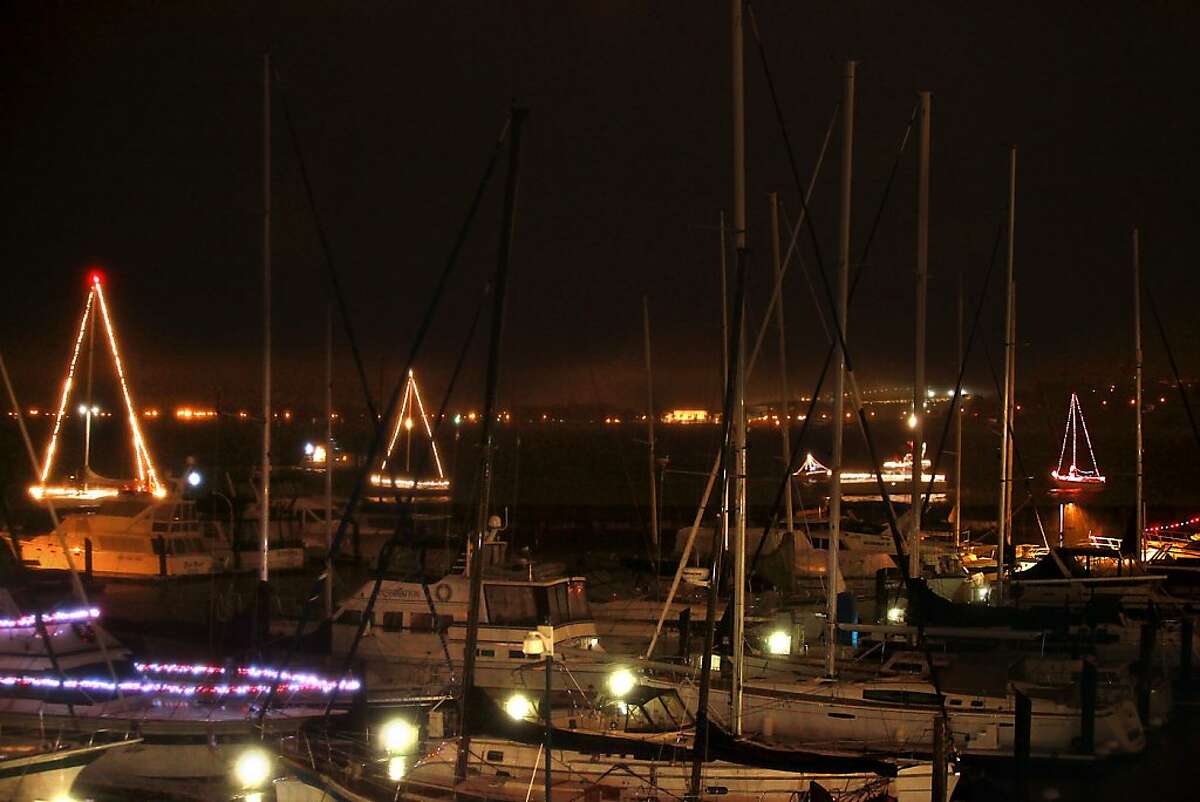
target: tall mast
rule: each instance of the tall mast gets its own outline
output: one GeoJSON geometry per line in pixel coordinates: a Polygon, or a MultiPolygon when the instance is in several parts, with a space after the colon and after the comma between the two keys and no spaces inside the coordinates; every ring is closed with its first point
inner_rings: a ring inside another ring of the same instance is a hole
{"type": "Polygon", "coordinates": [[[725,213],[722,209],[719,214],[720,262],[721,331],[722,365],[721,378],[722,394],[728,374],[729,366],[728,300],[727,295],[727,254],[725,213]]]}
{"type": "Polygon", "coordinates": [[[333,587],[331,546],[334,532],[332,516],[333,509],[332,494],[332,479],[334,460],[334,446],[332,436],[333,406],[332,398],[333,386],[333,320],[332,305],[327,304],[326,313],[326,366],[325,397],[326,439],[325,462],[325,501],[326,541],[325,546],[326,558],[324,584],[324,610],[326,619],[332,616],[333,587]]]}
{"type": "MultiPolygon", "coordinates": [[[[790,419],[790,410],[789,406],[790,394],[788,381],[784,311],[782,295],[782,271],[778,197],[778,193],[769,193],[771,221],[771,251],[775,283],[780,289],[780,296],[775,305],[777,326],[779,338],[778,343],[781,392],[780,426],[782,438],[782,458],[785,466],[791,466],[790,419]]],[[[787,478],[788,485],[785,500],[786,529],[790,542],[794,543],[794,515],[792,477],[787,478]]]]}
{"type": "Polygon", "coordinates": [[[926,401],[925,351],[928,268],[929,178],[931,95],[927,90],[919,93],[920,108],[918,198],[917,259],[915,282],[915,337],[912,433],[912,457],[909,552],[909,575],[914,578],[922,575],[920,556],[922,475],[923,469],[924,420],[926,401]]]}
{"type": "MultiPolygon", "coordinates": [[[[836,362],[833,385],[833,449],[831,469],[831,488],[829,510],[829,539],[827,553],[826,657],[825,666],[827,677],[836,676],[837,608],[837,579],[840,573],[839,565],[840,525],[842,493],[843,443],[846,368],[841,337],[838,337],[834,355],[836,362]]],[[[840,200],[836,324],[847,337],[850,258],[851,208],[854,105],[856,62],[848,61],[845,66],[844,79],[841,173],[841,196],[840,200]]]]}
{"type": "Polygon", "coordinates": [[[1005,377],[1001,417],[1000,478],[997,533],[998,538],[997,557],[997,580],[999,591],[1002,595],[1005,563],[1005,550],[1008,540],[1008,487],[1010,471],[1009,459],[1010,423],[1010,400],[1012,396],[1013,368],[1012,356],[1013,302],[1013,280],[1016,167],[1017,153],[1015,147],[1010,147],[1006,264],[1006,309],[1004,335],[1005,377]]]}
{"type": "MultiPolygon", "coordinates": [[[[96,315],[93,311],[89,324],[89,346],[88,355],[85,417],[85,435],[83,469],[83,487],[87,488],[90,475],[90,442],[93,405],[93,381],[95,330],[96,315]]],[[[96,290],[93,285],[88,291],[95,294],[96,290]]],[[[135,463],[139,458],[135,452],[135,463]]]]}
{"type": "MultiPolygon", "coordinates": [[[[263,417],[261,457],[260,536],[260,567],[259,576],[265,601],[265,586],[269,579],[268,554],[269,550],[270,468],[271,425],[272,421],[271,400],[271,156],[271,97],[270,58],[269,53],[263,56],[263,232],[263,402],[262,413],[263,417]]],[[[260,617],[266,616],[265,606],[259,612],[260,617]]]]}
{"type": "MultiPolygon", "coordinates": [[[[739,325],[736,334],[736,367],[734,413],[735,483],[735,507],[736,523],[734,547],[734,585],[733,590],[734,612],[732,620],[733,674],[731,688],[731,729],[734,737],[742,735],[742,692],[744,668],[744,630],[746,571],[746,472],[745,359],[745,311],[744,306],[738,312],[739,325]]],[[[743,0],[731,0],[732,17],[733,133],[735,245],[738,256],[739,271],[745,269],[746,248],[745,141],[743,46],[743,0]]]]}
{"type": "MultiPolygon", "coordinates": [[[[962,484],[962,426],[963,416],[962,401],[960,397],[955,423],[955,491],[953,531],[956,550],[961,544],[962,484]]],[[[958,277],[957,320],[957,370],[961,373],[964,356],[963,335],[964,313],[964,287],[963,274],[960,269],[958,277]]],[[[961,387],[959,391],[961,397],[961,387]]]]}
{"type": "Polygon", "coordinates": [[[509,161],[494,284],[491,327],[481,437],[479,482],[480,494],[475,531],[470,533],[467,551],[469,579],[468,619],[464,647],[462,689],[459,701],[459,718],[462,735],[456,760],[455,777],[459,782],[466,778],[471,726],[467,713],[472,709],[468,701],[474,687],[474,674],[479,626],[479,611],[482,593],[483,552],[484,536],[488,523],[491,494],[496,400],[508,274],[510,266],[512,238],[515,226],[517,194],[519,184],[521,136],[528,110],[514,107],[511,113],[511,138],[509,144],[509,161]]]}
{"type": "Polygon", "coordinates": [[[1132,229],[1132,249],[1134,293],[1135,390],[1136,428],[1135,513],[1135,537],[1136,559],[1142,560],[1144,555],[1143,542],[1145,527],[1144,515],[1143,460],[1143,424],[1142,415],[1143,393],[1143,355],[1141,339],[1141,323],[1140,298],[1141,292],[1140,269],[1140,245],[1138,227],[1132,229]]]}
{"type": "Polygon", "coordinates": [[[658,527],[655,438],[655,412],[653,390],[653,382],[650,325],[648,306],[648,298],[644,294],[643,302],[644,353],[647,375],[647,413],[649,485],[649,505],[651,538],[656,550],[656,576],[658,571],[657,560],[661,558],[661,551],[658,527]]]}

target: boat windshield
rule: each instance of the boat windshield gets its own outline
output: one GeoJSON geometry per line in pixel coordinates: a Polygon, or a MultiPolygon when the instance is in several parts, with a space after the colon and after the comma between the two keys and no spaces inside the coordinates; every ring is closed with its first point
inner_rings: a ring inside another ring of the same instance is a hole
{"type": "Polygon", "coordinates": [[[564,580],[547,586],[492,584],[485,585],[485,594],[490,624],[499,625],[533,627],[546,624],[559,625],[592,619],[587,599],[585,582],[578,580],[564,580]]]}
{"type": "Polygon", "coordinates": [[[634,698],[627,701],[615,703],[619,710],[623,708],[626,715],[625,724],[625,731],[643,733],[676,731],[690,726],[692,722],[685,705],[673,690],[647,689],[651,692],[643,698],[634,698]]]}

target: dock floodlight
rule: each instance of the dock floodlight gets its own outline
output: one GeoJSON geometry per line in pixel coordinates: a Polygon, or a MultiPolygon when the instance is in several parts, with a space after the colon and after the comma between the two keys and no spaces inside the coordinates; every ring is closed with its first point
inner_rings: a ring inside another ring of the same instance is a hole
{"type": "Polygon", "coordinates": [[[525,696],[519,693],[515,693],[509,697],[505,703],[504,708],[507,715],[512,719],[518,721],[530,716],[533,712],[534,708],[532,702],[525,696]]]}
{"type": "Polygon", "coordinates": [[[613,697],[620,699],[626,696],[633,690],[637,683],[635,676],[629,669],[621,668],[614,671],[609,675],[607,683],[609,690],[613,697]]]}
{"type": "Polygon", "coordinates": [[[270,777],[272,764],[270,755],[265,751],[259,748],[250,748],[239,755],[234,766],[234,772],[237,782],[243,789],[250,790],[263,786],[270,777]]]}
{"type": "Polygon", "coordinates": [[[788,655],[791,653],[792,641],[792,636],[788,631],[780,629],[772,632],[768,635],[766,644],[768,653],[772,655],[788,655]]]}
{"type": "Polygon", "coordinates": [[[380,731],[380,739],[383,750],[392,755],[401,754],[409,752],[416,746],[418,738],[418,728],[404,718],[394,718],[384,724],[380,731]]]}

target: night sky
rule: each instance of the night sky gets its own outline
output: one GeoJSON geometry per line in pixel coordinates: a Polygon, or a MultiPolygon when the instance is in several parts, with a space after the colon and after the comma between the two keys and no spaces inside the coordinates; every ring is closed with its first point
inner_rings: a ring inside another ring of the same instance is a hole
{"type": "MultiPolygon", "coordinates": [[[[650,295],[658,395],[663,404],[717,404],[720,366],[718,211],[732,207],[728,2],[228,3],[12,3],[3,10],[0,151],[4,189],[1,342],[24,398],[50,402],[82,304],[87,266],[103,265],[138,395],[147,400],[257,399],[260,318],[261,54],[269,49],[284,86],[275,95],[274,165],[277,386],[282,402],[319,401],[327,279],[281,107],[286,96],[372,378],[394,380],[512,99],[528,108],[504,364],[503,403],[642,403],[641,295],[650,295]]],[[[919,88],[933,91],[930,381],[951,382],[957,274],[977,293],[1006,200],[1007,146],[1019,146],[1017,261],[1022,379],[1122,380],[1132,371],[1130,226],[1143,226],[1143,264],[1189,376],[1200,370],[1194,235],[1200,174],[1195,54],[1200,7],[1193,3],[807,3],[758,1],[754,7],[806,181],[841,91],[842,62],[858,58],[854,248],[859,254],[919,88]]],[[[865,386],[910,380],[917,152],[909,147],[849,327],[865,386]]],[[[752,317],[760,317],[770,281],[766,193],[778,190],[793,220],[799,205],[752,36],[746,47],[752,317]]],[[[504,171],[498,171],[419,369],[436,399],[494,260],[504,171]]],[[[805,392],[826,349],[804,284],[795,272],[786,289],[792,387],[805,392]]],[[[829,272],[834,268],[838,157],[835,136],[811,207],[829,272]]],[[[751,386],[755,398],[772,397],[777,382],[773,347],[751,386]]],[[[996,281],[984,322],[993,352],[998,348],[1001,295],[996,281]]],[[[483,339],[470,362],[462,404],[477,404],[483,339]]],[[[341,402],[358,403],[344,346],[338,355],[341,402]]],[[[1152,374],[1167,369],[1148,322],[1146,349],[1152,374]]]]}

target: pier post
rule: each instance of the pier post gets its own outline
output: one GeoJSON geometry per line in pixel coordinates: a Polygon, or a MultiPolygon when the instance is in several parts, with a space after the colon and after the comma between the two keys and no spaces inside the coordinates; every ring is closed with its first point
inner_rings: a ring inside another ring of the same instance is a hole
{"type": "Polygon", "coordinates": [[[947,720],[945,716],[937,716],[933,722],[933,731],[932,802],[947,802],[947,743],[946,730],[947,720]]]}
{"type": "Polygon", "coordinates": [[[156,539],[159,568],[159,574],[163,577],[167,577],[167,559],[165,543],[165,538],[160,535],[156,539]]]}
{"type": "Polygon", "coordinates": [[[84,572],[87,579],[91,581],[93,577],[93,544],[89,537],[84,539],[84,572]]]}
{"type": "Polygon", "coordinates": [[[1080,676],[1081,721],[1080,734],[1080,744],[1081,752],[1085,755],[1092,755],[1095,751],[1095,723],[1097,699],[1098,673],[1096,666],[1091,660],[1083,660],[1080,676]]]}
{"type": "Polygon", "coordinates": [[[1029,802],[1029,768],[1031,748],[1031,734],[1032,704],[1030,698],[1019,691],[1015,691],[1015,700],[1014,756],[1015,762],[1014,778],[1015,782],[1014,797],[1019,802],[1029,802]]]}

